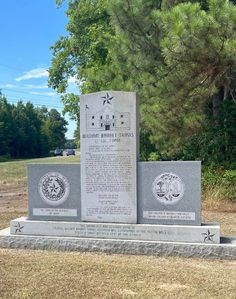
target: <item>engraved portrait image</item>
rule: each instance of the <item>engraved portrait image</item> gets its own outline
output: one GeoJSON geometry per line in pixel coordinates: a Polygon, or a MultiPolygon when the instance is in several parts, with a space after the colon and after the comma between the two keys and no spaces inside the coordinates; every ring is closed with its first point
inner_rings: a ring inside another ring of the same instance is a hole
{"type": "Polygon", "coordinates": [[[130,113],[128,112],[123,112],[115,111],[112,106],[112,100],[114,100],[114,97],[110,96],[107,92],[106,95],[102,97],[101,98],[101,110],[91,113],[90,110],[91,106],[90,108],[87,104],[85,108],[86,110],[86,128],[89,130],[98,130],[113,131],[117,129],[131,130],[130,129],[130,113]]]}
{"type": "Polygon", "coordinates": [[[165,205],[175,204],[176,203],[182,199],[184,194],[185,188],[185,186],[182,180],[179,176],[174,173],[169,173],[165,172],[167,173],[163,173],[154,179],[152,186],[152,192],[155,198],[160,202],[165,205]]]}
{"type": "Polygon", "coordinates": [[[51,206],[58,206],[67,200],[70,190],[70,185],[67,178],[65,176],[58,172],[49,172],[44,175],[43,175],[39,181],[38,186],[38,191],[41,198],[46,203],[51,206]]]}

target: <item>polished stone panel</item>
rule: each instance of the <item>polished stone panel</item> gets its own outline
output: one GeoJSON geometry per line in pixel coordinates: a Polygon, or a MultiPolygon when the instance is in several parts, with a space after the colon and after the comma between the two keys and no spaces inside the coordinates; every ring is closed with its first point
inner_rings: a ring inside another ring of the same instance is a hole
{"type": "Polygon", "coordinates": [[[198,161],[167,161],[163,162],[138,162],[138,223],[157,224],[196,225],[201,225],[201,163],[198,161]]]}
{"type": "Polygon", "coordinates": [[[137,103],[136,94],[132,92],[106,91],[83,95],[80,98],[81,165],[81,189],[82,221],[108,222],[133,223],[137,223],[137,151],[138,147],[137,112],[137,103]]]}
{"type": "Polygon", "coordinates": [[[73,221],[81,221],[81,199],[80,176],[80,164],[28,164],[28,218],[32,220],[50,220],[73,221]]]}

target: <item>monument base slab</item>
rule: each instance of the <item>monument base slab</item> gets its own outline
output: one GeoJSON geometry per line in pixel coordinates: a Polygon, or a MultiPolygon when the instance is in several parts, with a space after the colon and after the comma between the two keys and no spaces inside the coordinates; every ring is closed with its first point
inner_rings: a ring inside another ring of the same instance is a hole
{"type": "Polygon", "coordinates": [[[127,240],[109,239],[66,237],[53,237],[43,236],[21,235],[14,235],[10,234],[10,228],[8,228],[0,231],[0,248],[15,248],[26,249],[47,250],[70,251],[93,252],[100,252],[118,254],[146,255],[161,256],[174,256],[196,258],[221,259],[236,260],[236,238],[221,238],[221,243],[219,244],[172,242],[150,241],[127,240]]]}
{"type": "Polygon", "coordinates": [[[28,235],[45,236],[68,237],[91,238],[116,239],[127,240],[159,241],[172,242],[204,243],[215,244],[220,243],[220,226],[217,224],[203,224],[199,226],[169,225],[137,224],[104,223],[84,222],[45,221],[29,220],[25,217],[21,217],[11,221],[10,228],[12,235],[28,235]]]}

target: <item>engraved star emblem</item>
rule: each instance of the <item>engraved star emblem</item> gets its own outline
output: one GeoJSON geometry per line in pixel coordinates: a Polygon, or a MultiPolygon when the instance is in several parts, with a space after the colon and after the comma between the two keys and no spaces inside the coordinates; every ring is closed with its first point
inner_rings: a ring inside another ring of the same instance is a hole
{"type": "Polygon", "coordinates": [[[107,102],[107,104],[111,104],[111,102],[110,101],[114,98],[111,96],[107,93],[106,92],[106,96],[100,98],[104,99],[103,104],[104,106],[107,102]]]}
{"type": "Polygon", "coordinates": [[[58,188],[60,187],[58,186],[57,188],[56,185],[54,183],[50,186],[49,186],[51,193],[56,193],[58,188]]]}
{"type": "Polygon", "coordinates": [[[24,227],[23,225],[22,227],[18,221],[18,224],[13,227],[17,228],[15,229],[15,233],[20,232],[22,232],[22,230],[24,227]]]}
{"type": "Polygon", "coordinates": [[[204,238],[204,242],[209,241],[213,242],[213,238],[215,235],[216,234],[211,234],[209,228],[208,231],[206,233],[202,233],[202,235],[206,236],[204,238]]]}

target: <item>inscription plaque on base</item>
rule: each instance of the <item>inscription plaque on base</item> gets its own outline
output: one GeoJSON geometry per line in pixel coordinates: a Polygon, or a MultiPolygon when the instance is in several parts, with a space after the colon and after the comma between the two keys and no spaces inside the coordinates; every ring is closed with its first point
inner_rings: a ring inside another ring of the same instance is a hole
{"type": "Polygon", "coordinates": [[[33,235],[56,236],[67,237],[90,238],[117,239],[130,240],[162,241],[175,242],[205,243],[212,244],[216,244],[220,242],[220,228],[218,224],[210,224],[198,226],[168,225],[129,224],[113,223],[72,222],[46,221],[33,221],[27,220],[23,217],[11,221],[11,234],[18,235],[33,235]]]}

